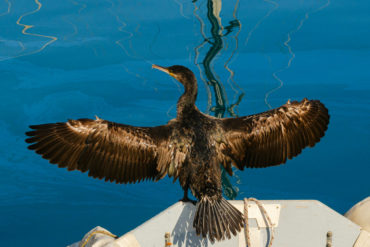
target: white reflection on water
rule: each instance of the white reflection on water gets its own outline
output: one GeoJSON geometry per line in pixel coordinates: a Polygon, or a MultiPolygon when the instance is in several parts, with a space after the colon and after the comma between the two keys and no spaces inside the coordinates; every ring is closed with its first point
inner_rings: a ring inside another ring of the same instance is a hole
{"type": "Polygon", "coordinates": [[[194,7],[193,13],[196,18],[199,22],[200,26],[200,32],[203,39],[203,40],[200,45],[196,46],[194,49],[195,55],[194,59],[194,63],[197,67],[199,72],[200,77],[206,89],[207,97],[207,105],[205,113],[208,114],[212,104],[212,95],[210,87],[207,84],[207,82],[203,75],[202,69],[198,60],[200,54],[200,50],[207,42],[207,38],[205,34],[205,25],[203,19],[199,16],[197,12],[199,8],[194,1],[193,3],[194,7]]]}
{"type": "MultiPolygon", "coordinates": [[[[273,78],[280,84],[277,87],[272,89],[265,94],[265,98],[264,100],[266,105],[271,109],[272,109],[272,107],[268,101],[268,97],[273,93],[277,91],[282,88],[284,84],[283,80],[279,77],[278,78],[278,74],[290,68],[293,61],[296,55],[293,51],[291,46],[290,45],[292,35],[297,32],[302,28],[304,23],[308,20],[310,14],[316,13],[322,10],[330,5],[330,0],[328,0],[325,4],[316,9],[312,11],[309,11],[305,13],[303,18],[300,21],[298,26],[294,29],[288,32],[287,37],[283,44],[287,48],[290,55],[290,57],[287,63],[284,67],[273,72],[272,74],[273,78]]],[[[278,5],[275,6],[278,7],[278,5]]]]}
{"type": "Polygon", "coordinates": [[[253,33],[260,27],[261,23],[271,15],[279,6],[279,4],[271,0],[263,0],[263,1],[268,3],[273,4],[273,7],[259,20],[257,22],[254,26],[248,33],[247,37],[244,43],[245,46],[248,45],[249,41],[252,36],[253,33]]]}
{"type": "Polygon", "coordinates": [[[227,80],[228,83],[234,92],[234,101],[240,93],[244,94],[244,91],[242,87],[240,87],[238,83],[234,80],[235,72],[229,67],[232,62],[234,58],[234,56],[236,57],[239,46],[239,41],[238,37],[242,29],[242,25],[240,21],[238,20],[237,16],[237,12],[239,4],[239,0],[237,0],[234,7],[233,16],[235,22],[236,20],[239,24],[239,27],[237,32],[236,33],[233,37],[235,44],[235,46],[229,57],[224,64],[224,67],[229,73],[230,74],[227,80]]]}
{"type": "Polygon", "coordinates": [[[183,3],[182,3],[178,0],[174,0],[176,3],[177,4],[179,5],[179,11],[180,15],[187,19],[190,19],[190,17],[186,16],[184,13],[184,8],[183,3]]]}
{"type": "Polygon", "coordinates": [[[10,2],[7,0],[4,1],[7,3],[8,7],[7,6],[7,11],[6,11],[2,13],[0,13],[0,17],[1,17],[10,13],[11,7],[11,2],[10,2]]]}

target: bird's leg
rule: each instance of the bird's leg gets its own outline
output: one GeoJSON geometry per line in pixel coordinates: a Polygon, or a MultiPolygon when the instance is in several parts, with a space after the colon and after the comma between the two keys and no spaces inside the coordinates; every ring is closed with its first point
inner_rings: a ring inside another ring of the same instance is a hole
{"type": "Polygon", "coordinates": [[[178,201],[186,202],[190,202],[194,204],[192,205],[196,205],[196,202],[198,201],[192,200],[188,197],[188,191],[189,187],[187,183],[183,189],[184,191],[184,197],[178,201]]]}

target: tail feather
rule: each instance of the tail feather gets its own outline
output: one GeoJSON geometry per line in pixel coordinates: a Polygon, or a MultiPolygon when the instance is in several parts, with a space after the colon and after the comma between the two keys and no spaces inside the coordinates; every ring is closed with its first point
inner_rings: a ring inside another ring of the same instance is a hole
{"type": "Polygon", "coordinates": [[[218,240],[220,240],[225,238],[224,235],[225,231],[226,231],[224,223],[221,217],[219,205],[219,203],[220,202],[216,201],[214,209],[215,214],[215,218],[216,222],[219,222],[218,226],[217,224],[219,234],[218,235],[216,238],[218,240]]]}
{"type": "Polygon", "coordinates": [[[227,206],[229,205],[234,208],[231,204],[227,203],[221,203],[221,208],[222,212],[225,212],[225,217],[227,220],[228,225],[228,229],[230,230],[233,235],[236,235],[236,230],[235,230],[238,226],[237,221],[238,223],[238,218],[236,214],[231,210],[233,209],[227,206]]]}
{"type": "Polygon", "coordinates": [[[227,217],[229,225],[229,228],[233,235],[236,235],[237,233],[236,229],[239,229],[239,225],[241,227],[243,227],[243,216],[237,209],[224,199],[224,201],[227,203],[222,203],[221,206],[224,212],[226,212],[226,216],[224,217],[227,217]]]}
{"type": "Polygon", "coordinates": [[[230,223],[229,221],[230,217],[228,213],[224,209],[222,206],[222,203],[218,201],[217,203],[218,207],[218,211],[220,215],[221,222],[223,223],[224,227],[224,233],[223,240],[224,238],[225,237],[229,239],[231,238],[230,229],[230,223]],[[226,233],[226,237],[225,235],[226,233]]]}
{"type": "Polygon", "coordinates": [[[202,235],[204,238],[208,236],[208,237],[212,243],[216,240],[220,241],[226,238],[231,238],[231,234],[236,235],[240,231],[243,226],[243,216],[241,212],[240,212],[226,200],[224,198],[214,201],[208,197],[204,197],[199,202],[194,220],[193,225],[196,230],[197,235],[202,235]]]}
{"type": "Polygon", "coordinates": [[[210,211],[211,218],[210,223],[212,231],[211,230],[210,235],[213,235],[217,240],[221,240],[222,235],[221,231],[220,226],[221,223],[217,220],[216,211],[216,205],[209,207],[210,211]]]}
{"type": "Polygon", "coordinates": [[[222,239],[224,239],[226,233],[226,238],[230,239],[231,238],[230,229],[229,231],[229,226],[228,217],[226,213],[222,208],[221,204],[218,200],[217,203],[217,207],[220,218],[220,220],[223,226],[223,232],[225,233],[222,239]]]}

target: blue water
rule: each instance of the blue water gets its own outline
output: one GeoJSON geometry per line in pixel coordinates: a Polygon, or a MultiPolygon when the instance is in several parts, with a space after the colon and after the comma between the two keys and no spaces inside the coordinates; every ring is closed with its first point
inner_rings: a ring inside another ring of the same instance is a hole
{"type": "Polygon", "coordinates": [[[0,2],[0,139],[0,236],[3,246],[64,246],[78,240],[94,226],[100,225],[120,236],[177,201],[183,195],[180,186],[166,178],[157,183],[146,182],[133,185],[116,185],[93,179],[77,171],[69,172],[52,165],[27,149],[24,140],[28,125],[85,117],[92,118],[97,115],[101,118],[133,125],[152,126],[164,124],[176,115],[175,103],[182,92],[181,86],[165,74],[151,69],[152,62],[164,66],[179,64],[187,66],[195,72],[199,82],[198,108],[215,116],[239,116],[261,112],[285,103],[288,99],[300,100],[304,97],[321,100],[329,109],[331,120],[326,136],[314,148],[305,150],[301,155],[281,166],[264,169],[248,169],[229,179],[239,199],[252,196],[261,199],[318,199],[342,214],[354,204],[370,194],[369,174],[370,114],[370,2],[365,0],[351,1],[340,0],[336,1],[283,0],[213,1],[199,0],[194,2],[181,0],[155,1],[96,0],[38,1],[16,1],[6,0],[0,2]],[[216,88],[221,94],[215,94],[216,88]]]}

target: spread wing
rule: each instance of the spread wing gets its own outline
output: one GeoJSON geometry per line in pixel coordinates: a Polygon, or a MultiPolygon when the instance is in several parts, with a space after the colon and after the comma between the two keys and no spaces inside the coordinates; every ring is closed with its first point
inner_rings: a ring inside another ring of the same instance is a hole
{"type": "Polygon", "coordinates": [[[88,175],[97,178],[105,178],[106,181],[114,181],[117,183],[130,183],[146,179],[157,180],[165,176],[165,171],[158,171],[157,167],[160,159],[161,153],[166,154],[165,146],[171,132],[171,126],[167,125],[155,127],[135,127],[102,120],[97,118],[96,120],[87,119],[71,120],[65,123],[55,123],[30,126],[33,130],[26,133],[29,137],[26,142],[31,144],[28,148],[35,151],[53,164],[58,164],[59,167],[65,167],[69,170],[79,170],[83,172],[89,171],[88,175]]]}
{"type": "Polygon", "coordinates": [[[301,153],[302,149],[308,146],[312,147],[323,137],[329,122],[329,116],[328,111],[322,103],[316,100],[309,100],[305,99],[300,102],[288,102],[284,105],[278,108],[254,115],[237,118],[230,118],[222,119],[224,134],[223,142],[219,146],[221,154],[219,159],[224,165],[226,169],[230,172],[230,162],[243,171],[244,167],[267,167],[281,164],[301,153]]]}

